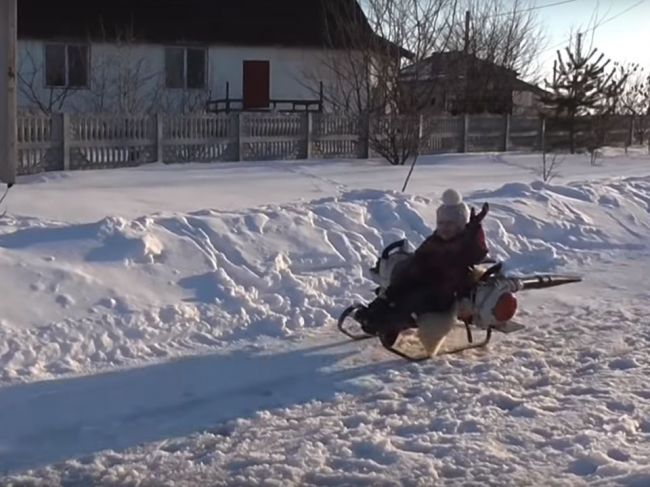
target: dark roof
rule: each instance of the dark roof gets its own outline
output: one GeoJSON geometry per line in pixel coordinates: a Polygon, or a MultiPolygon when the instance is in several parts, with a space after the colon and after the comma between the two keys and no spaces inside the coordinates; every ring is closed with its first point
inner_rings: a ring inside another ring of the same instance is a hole
{"type": "Polygon", "coordinates": [[[356,29],[376,38],[356,0],[19,0],[18,5],[18,37],[37,39],[79,39],[101,41],[115,40],[117,34],[131,32],[135,40],[158,43],[196,43],[258,46],[267,45],[294,47],[344,47],[345,41],[332,34],[332,26],[340,25],[340,20],[332,18],[332,5],[341,4],[342,10],[350,13],[356,29]]]}
{"type": "Polygon", "coordinates": [[[466,59],[471,62],[472,69],[480,71],[487,70],[493,75],[500,76],[511,79],[513,90],[531,92],[539,96],[543,96],[548,94],[548,92],[534,84],[519,79],[516,71],[503,67],[489,61],[483,60],[471,54],[467,55],[461,51],[450,51],[446,52],[437,52],[419,63],[410,65],[403,69],[401,73],[405,80],[408,80],[410,75],[417,74],[417,80],[422,81],[426,81],[433,78],[442,79],[447,78],[454,79],[464,76],[465,62],[466,59]]]}
{"type": "Polygon", "coordinates": [[[517,79],[513,87],[515,91],[531,92],[539,96],[545,96],[551,94],[545,90],[534,84],[526,82],[522,80],[517,79]]]}
{"type": "Polygon", "coordinates": [[[420,80],[425,80],[428,78],[446,77],[450,76],[455,78],[463,73],[466,66],[466,62],[469,62],[472,70],[484,71],[506,77],[515,78],[519,75],[516,71],[500,66],[492,62],[481,59],[472,54],[466,54],[461,51],[447,51],[443,52],[437,52],[416,64],[410,65],[402,70],[402,75],[407,76],[417,73],[420,80]]]}

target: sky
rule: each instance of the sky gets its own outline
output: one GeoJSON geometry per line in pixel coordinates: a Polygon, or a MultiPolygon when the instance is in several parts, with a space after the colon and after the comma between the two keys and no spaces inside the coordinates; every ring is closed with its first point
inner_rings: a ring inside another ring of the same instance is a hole
{"type": "MultiPolygon", "coordinates": [[[[597,11],[598,24],[603,24],[593,32],[593,45],[613,60],[623,62],[636,62],[650,70],[650,0],[574,0],[564,4],[540,8],[537,12],[546,29],[547,37],[547,47],[540,59],[545,72],[552,70],[553,61],[556,57],[556,50],[566,44],[572,28],[588,30],[585,40],[590,40],[592,33],[589,28],[594,26],[593,17],[597,11]]],[[[534,0],[533,5],[539,7],[560,2],[558,0],[534,0]]]]}

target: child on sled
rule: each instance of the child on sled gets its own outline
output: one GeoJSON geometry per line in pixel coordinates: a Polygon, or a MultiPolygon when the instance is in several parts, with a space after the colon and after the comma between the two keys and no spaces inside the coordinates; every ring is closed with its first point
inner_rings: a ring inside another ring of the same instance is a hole
{"type": "Polygon", "coordinates": [[[475,283],[474,266],[482,262],[488,254],[482,222],[488,211],[488,204],[484,205],[481,212],[477,214],[466,205],[457,191],[450,189],[444,192],[441,205],[437,210],[436,230],[418,248],[412,256],[392,272],[390,284],[386,291],[357,316],[366,332],[378,335],[385,346],[391,347],[401,331],[412,326],[413,319],[417,326],[419,338],[428,356],[436,354],[457,320],[458,301],[470,293],[475,283]]]}

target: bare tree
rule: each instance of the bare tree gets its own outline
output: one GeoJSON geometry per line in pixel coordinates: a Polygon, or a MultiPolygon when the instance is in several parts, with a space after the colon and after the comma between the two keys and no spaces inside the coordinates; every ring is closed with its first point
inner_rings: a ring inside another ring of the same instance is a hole
{"type": "Polygon", "coordinates": [[[18,70],[18,89],[20,93],[30,105],[45,114],[49,114],[62,111],[71,92],[70,88],[66,85],[58,87],[45,86],[43,70],[38,66],[31,49],[26,49],[21,52],[19,69],[18,70]]]}
{"type": "MultiPolygon", "coordinates": [[[[481,68],[494,63],[495,73],[502,75],[505,70],[512,79],[516,78],[515,69],[526,70],[537,53],[542,39],[537,19],[522,0],[517,0],[511,9],[504,0],[489,0],[493,10],[489,13],[478,1],[468,1],[463,4],[475,12],[474,20],[468,25],[460,7],[462,0],[364,0],[362,10],[354,0],[333,0],[324,4],[327,25],[329,54],[325,54],[322,65],[326,68],[307,76],[315,94],[318,83],[323,82],[325,103],[333,110],[357,115],[360,121],[362,137],[369,145],[364,151],[371,150],[395,165],[416,161],[422,145],[430,136],[435,124],[422,123],[423,117],[443,111],[460,98],[465,100],[460,111],[468,112],[467,94],[478,90],[471,89],[475,80],[482,88],[488,84],[478,79],[478,73],[487,71],[470,65],[469,60],[483,56],[481,68]],[[486,33],[483,25],[489,17],[490,32],[486,33]],[[439,68],[444,62],[444,73],[439,68]]],[[[503,104],[508,110],[512,103],[512,90],[503,91],[510,100],[503,104]]],[[[504,85],[494,82],[491,93],[498,91],[504,85]]]]}
{"type": "Polygon", "coordinates": [[[172,92],[162,89],[162,94],[157,100],[156,109],[162,112],[171,113],[180,113],[184,114],[193,113],[204,113],[207,103],[211,98],[211,90],[207,89],[185,90],[180,90],[172,92]]]}
{"type": "Polygon", "coordinates": [[[134,114],[163,112],[168,113],[191,113],[204,112],[206,104],[212,95],[209,89],[180,89],[168,90],[165,85],[165,76],[163,71],[151,68],[149,59],[137,53],[137,46],[126,43],[119,43],[106,54],[99,58],[92,73],[92,89],[85,94],[83,101],[85,106],[98,113],[111,113],[134,114]]]}
{"type": "Polygon", "coordinates": [[[425,79],[425,60],[439,48],[444,47],[450,35],[450,24],[455,14],[457,0],[366,0],[363,11],[355,0],[333,0],[323,3],[327,49],[322,57],[319,72],[305,73],[313,93],[320,82],[324,83],[324,101],[330,110],[357,116],[362,137],[368,144],[361,152],[373,151],[394,165],[403,165],[406,161],[416,159],[420,143],[424,135],[419,116],[429,107],[434,83],[419,83],[425,79]],[[412,69],[405,75],[404,69],[409,63],[412,69]],[[415,90],[407,89],[407,85],[416,86],[415,90]]]}
{"type": "Polygon", "coordinates": [[[92,88],[83,97],[82,102],[85,108],[98,113],[118,113],[129,114],[149,112],[154,111],[160,101],[161,91],[160,74],[151,72],[146,69],[147,60],[143,58],[135,59],[129,53],[123,52],[129,49],[119,45],[116,50],[101,57],[96,63],[91,76],[92,88]]]}
{"type": "Polygon", "coordinates": [[[147,67],[148,61],[144,58],[135,59],[129,47],[122,45],[117,45],[115,50],[102,56],[97,60],[91,75],[92,89],[87,92],[83,98],[83,103],[86,108],[99,113],[120,113],[129,114],[154,111],[159,103],[162,89],[160,78],[160,73],[150,71],[147,67]]]}
{"type": "Polygon", "coordinates": [[[539,68],[538,57],[540,50],[544,47],[545,39],[544,30],[536,10],[531,8],[532,4],[529,0],[466,0],[461,7],[469,14],[470,20],[469,32],[465,31],[465,26],[456,26],[452,48],[460,51],[466,48],[471,55],[494,64],[517,72],[520,76],[531,79],[537,76],[539,68]]]}
{"type": "Polygon", "coordinates": [[[595,165],[600,153],[600,149],[607,141],[608,134],[612,127],[617,125],[617,121],[615,116],[620,113],[622,106],[622,96],[628,79],[630,74],[626,67],[615,62],[614,68],[608,75],[604,75],[601,80],[600,91],[600,98],[591,112],[587,145],[588,150],[591,155],[591,164],[595,165]]]}
{"type": "Polygon", "coordinates": [[[464,92],[459,103],[459,110],[466,113],[495,112],[512,112],[512,93],[516,88],[516,78],[522,78],[536,83],[540,71],[539,54],[546,43],[544,30],[537,12],[529,0],[465,0],[459,7],[465,11],[466,18],[465,23],[455,23],[450,46],[451,50],[465,53],[466,81],[462,87],[464,92]]]}
{"type": "Polygon", "coordinates": [[[542,161],[540,171],[540,175],[544,182],[549,182],[553,179],[558,176],[558,172],[559,168],[564,162],[564,158],[559,156],[559,154],[555,153],[549,154],[545,149],[542,153],[542,161]]]}
{"type": "Polygon", "coordinates": [[[624,112],[632,115],[632,121],[637,142],[642,145],[650,129],[650,74],[647,74],[644,69],[637,64],[626,66],[627,70],[630,74],[621,98],[621,102],[624,112]]]}
{"type": "Polygon", "coordinates": [[[102,24],[99,37],[87,39],[87,44],[94,43],[93,58],[88,67],[87,85],[80,89],[73,88],[66,84],[60,87],[44,87],[44,71],[37,63],[31,50],[27,49],[21,53],[21,64],[19,89],[25,99],[43,113],[59,112],[65,110],[79,112],[134,114],[153,113],[158,111],[179,113],[192,113],[204,111],[206,102],[210,97],[210,89],[181,89],[167,90],[165,84],[165,72],[152,61],[130,25],[116,26],[109,34],[102,24]]]}
{"type": "Polygon", "coordinates": [[[90,72],[90,88],[80,98],[81,106],[75,107],[80,111],[90,110],[99,113],[118,113],[127,114],[144,113],[154,111],[160,103],[163,89],[161,70],[154,68],[146,55],[140,52],[141,47],[131,25],[117,26],[108,34],[101,22],[101,36],[96,44],[95,55],[90,72]]]}
{"type": "Polygon", "coordinates": [[[597,114],[611,115],[621,113],[624,108],[623,102],[623,98],[629,78],[634,73],[634,69],[614,61],[613,68],[610,73],[602,77],[600,87],[601,97],[595,108],[597,114]]]}

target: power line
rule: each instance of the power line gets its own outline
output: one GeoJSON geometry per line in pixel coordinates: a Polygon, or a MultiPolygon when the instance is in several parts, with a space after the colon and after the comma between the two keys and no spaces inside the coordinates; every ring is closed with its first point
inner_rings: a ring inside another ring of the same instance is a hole
{"type": "Polygon", "coordinates": [[[595,25],[590,31],[594,31],[598,28],[607,23],[608,23],[625,14],[644,3],[647,0],[639,0],[639,1],[618,14],[615,15],[595,25]]]}
{"type": "MultiPolygon", "coordinates": [[[[639,1],[622,11],[614,15],[599,22],[593,27],[585,31],[579,33],[585,34],[589,33],[594,32],[599,28],[608,23],[626,14],[632,10],[643,4],[647,0],[639,0],[639,1]]],[[[548,52],[564,45],[569,42],[570,42],[571,38],[570,37],[561,42],[548,48],[540,53],[541,54],[548,52]]]]}
{"type": "Polygon", "coordinates": [[[542,5],[528,8],[519,10],[514,10],[511,12],[506,12],[483,17],[487,19],[518,14],[543,9],[575,2],[577,0],[564,0],[556,2],[542,5]]]}

